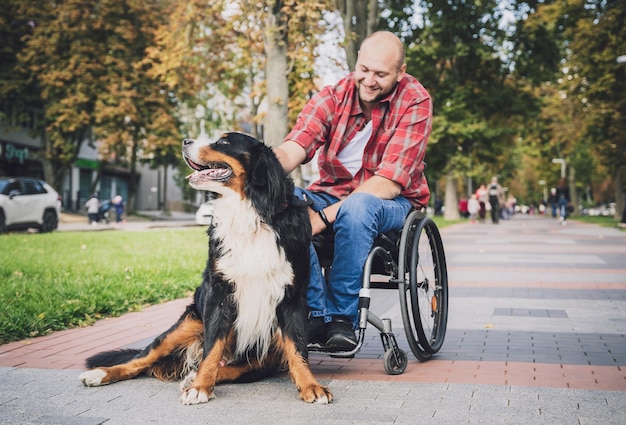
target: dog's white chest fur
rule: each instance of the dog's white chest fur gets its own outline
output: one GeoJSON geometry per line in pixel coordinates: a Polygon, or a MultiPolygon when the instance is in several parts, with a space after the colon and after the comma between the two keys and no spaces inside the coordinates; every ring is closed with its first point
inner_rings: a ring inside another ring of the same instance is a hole
{"type": "Polygon", "coordinates": [[[226,279],[235,285],[234,295],[238,310],[237,318],[234,325],[237,337],[236,354],[242,354],[256,345],[260,359],[266,354],[277,325],[276,308],[283,298],[286,286],[293,284],[293,268],[287,259],[283,250],[277,243],[275,231],[266,224],[262,223],[249,201],[225,202],[215,208],[215,226],[214,236],[221,239],[223,252],[216,262],[216,266],[226,279]]]}

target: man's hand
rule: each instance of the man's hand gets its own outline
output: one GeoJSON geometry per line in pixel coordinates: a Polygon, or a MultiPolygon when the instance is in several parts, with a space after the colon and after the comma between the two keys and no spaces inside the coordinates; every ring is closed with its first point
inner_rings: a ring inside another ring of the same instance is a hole
{"type": "Polygon", "coordinates": [[[311,224],[312,230],[312,234],[313,236],[318,234],[324,231],[327,227],[321,218],[318,212],[316,212],[309,208],[309,217],[311,224]]]}

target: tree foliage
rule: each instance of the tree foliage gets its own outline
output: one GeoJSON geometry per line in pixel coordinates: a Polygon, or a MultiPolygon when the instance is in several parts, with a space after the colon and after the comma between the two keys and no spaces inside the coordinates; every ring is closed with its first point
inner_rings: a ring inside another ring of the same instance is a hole
{"type": "Polygon", "coordinates": [[[517,197],[536,201],[539,179],[554,184],[560,170],[550,160],[556,157],[566,158],[571,181],[587,199],[618,200],[618,209],[622,207],[626,135],[625,102],[626,66],[616,63],[617,56],[626,54],[625,3],[617,0],[484,1],[454,0],[282,0],[246,1],[162,0],[143,2],[136,0],[5,0],[0,5],[0,115],[8,123],[31,120],[43,142],[47,179],[56,184],[75,161],[82,144],[100,142],[104,161],[132,168],[142,159],[156,166],[177,163],[181,135],[198,135],[201,120],[208,129],[243,129],[272,144],[278,144],[316,87],[315,63],[322,34],[335,34],[345,48],[349,69],[353,69],[360,41],[375,30],[387,29],[397,34],[406,44],[408,72],[418,77],[434,98],[435,114],[427,158],[427,175],[436,193],[443,175],[456,182],[451,187],[467,190],[497,174],[517,197]],[[337,29],[324,20],[325,12],[340,12],[344,29],[337,29]]]}
{"type": "Polygon", "coordinates": [[[622,93],[626,92],[625,65],[618,64],[616,58],[626,52],[625,5],[619,1],[576,0],[572,1],[561,0],[532,6],[527,19],[519,22],[521,34],[545,34],[540,45],[547,50],[539,54],[526,48],[521,42],[518,49],[517,79],[526,81],[538,106],[535,124],[521,132],[524,140],[535,148],[538,156],[542,157],[540,177],[554,184],[559,172],[550,162],[551,158],[563,158],[567,161],[570,186],[583,196],[580,203],[613,200],[617,201],[616,216],[620,215],[624,204],[624,172],[626,137],[626,102],[622,93]]]}
{"type": "Polygon", "coordinates": [[[41,121],[37,129],[44,146],[46,179],[56,186],[75,161],[83,143],[102,142],[103,159],[131,166],[130,197],[134,195],[132,184],[137,180],[132,175],[139,153],[143,151],[172,151],[168,147],[177,136],[177,127],[170,111],[176,104],[160,82],[148,76],[150,65],[144,62],[146,47],[153,45],[153,30],[164,18],[162,2],[122,1],[113,0],[94,2],[85,0],[41,1],[28,0],[8,3],[13,5],[14,21],[21,28],[10,61],[2,66],[3,73],[16,74],[15,83],[4,80],[3,93],[14,97],[23,96],[23,107],[35,108],[41,112],[41,121]]]}

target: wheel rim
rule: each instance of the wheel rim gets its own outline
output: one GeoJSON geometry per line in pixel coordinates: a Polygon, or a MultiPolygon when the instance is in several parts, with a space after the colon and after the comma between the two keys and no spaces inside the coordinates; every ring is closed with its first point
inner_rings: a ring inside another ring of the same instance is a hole
{"type": "Polygon", "coordinates": [[[443,253],[443,248],[440,243],[441,239],[435,224],[427,217],[417,229],[416,235],[411,242],[411,257],[409,275],[409,289],[413,315],[413,319],[416,324],[420,345],[426,352],[433,354],[439,351],[443,343],[447,324],[447,278],[443,253]],[[418,267],[413,267],[414,263],[418,267]]]}
{"type": "Polygon", "coordinates": [[[398,262],[398,284],[400,303],[405,334],[412,352],[417,359],[421,361],[427,361],[432,357],[432,353],[427,352],[419,343],[419,336],[416,332],[420,325],[414,321],[413,303],[410,301],[408,281],[406,264],[410,262],[410,256],[406,255],[407,247],[411,246],[412,236],[418,227],[420,222],[424,219],[424,215],[417,211],[413,211],[408,216],[401,234],[399,252],[405,255],[399,255],[398,262]]]}

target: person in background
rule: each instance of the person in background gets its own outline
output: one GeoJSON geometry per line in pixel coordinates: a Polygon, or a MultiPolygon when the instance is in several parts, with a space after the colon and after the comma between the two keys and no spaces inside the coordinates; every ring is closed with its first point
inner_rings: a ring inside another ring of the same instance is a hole
{"type": "Polygon", "coordinates": [[[505,212],[504,217],[508,219],[512,218],[515,214],[515,208],[517,203],[517,199],[511,194],[510,193],[508,197],[507,197],[505,206],[504,210],[505,212]]]}
{"type": "Polygon", "coordinates": [[[550,194],[547,202],[551,209],[551,213],[553,218],[557,217],[558,204],[557,189],[555,188],[551,188],[550,194]]]}
{"type": "Polygon", "coordinates": [[[116,215],[116,223],[120,224],[123,220],[122,216],[124,211],[124,204],[122,196],[118,195],[117,195],[112,199],[112,203],[115,209],[116,215]]]}
{"type": "Polygon", "coordinates": [[[470,222],[473,224],[476,223],[477,217],[480,210],[480,205],[478,200],[476,194],[472,194],[468,202],[467,208],[468,210],[470,222]]]}
{"type": "Polygon", "coordinates": [[[433,106],[430,95],[416,78],[406,74],[405,53],[401,40],[390,32],[382,31],[371,34],[361,44],[354,72],[343,78],[335,85],[326,87],[312,97],[300,114],[293,129],[274,151],[286,172],[291,172],[300,164],[310,161],[317,151],[320,177],[305,189],[296,188],[296,195],[311,203],[310,214],[313,236],[329,228],[334,231],[334,256],[327,286],[315,251],[311,245],[311,277],[307,297],[309,309],[309,345],[322,345],[330,350],[345,351],[354,349],[358,341],[354,332],[358,317],[358,294],[360,289],[364,263],[378,233],[401,228],[411,207],[422,208],[428,205],[430,193],[424,172],[424,157],[432,123],[433,106]]]}
{"type": "Polygon", "coordinates": [[[556,188],[557,192],[556,197],[557,195],[559,210],[559,220],[562,225],[564,225],[567,223],[568,211],[568,205],[571,201],[569,186],[568,186],[566,178],[561,178],[556,188]]]}
{"type": "Polygon", "coordinates": [[[92,194],[91,196],[85,204],[85,207],[87,211],[89,224],[94,225],[98,224],[98,215],[99,211],[100,203],[96,195],[92,194]]]}
{"type": "Polygon", "coordinates": [[[488,189],[489,202],[491,207],[491,218],[493,224],[498,224],[500,219],[501,209],[505,204],[504,192],[501,186],[498,182],[498,178],[494,176],[492,179],[488,189]]]}
{"type": "Polygon", "coordinates": [[[468,206],[468,200],[464,196],[460,198],[459,203],[459,213],[462,218],[467,218],[469,217],[468,206]]]}
{"type": "Polygon", "coordinates": [[[437,197],[434,203],[434,214],[437,216],[441,216],[443,213],[443,200],[439,197],[437,197]]]}
{"type": "Polygon", "coordinates": [[[486,187],[483,183],[475,192],[477,199],[479,203],[479,219],[481,222],[485,220],[486,216],[486,207],[488,200],[488,195],[486,187]]]}
{"type": "Polygon", "coordinates": [[[623,209],[620,223],[618,223],[618,227],[622,228],[626,228],[626,204],[623,209]]]}

